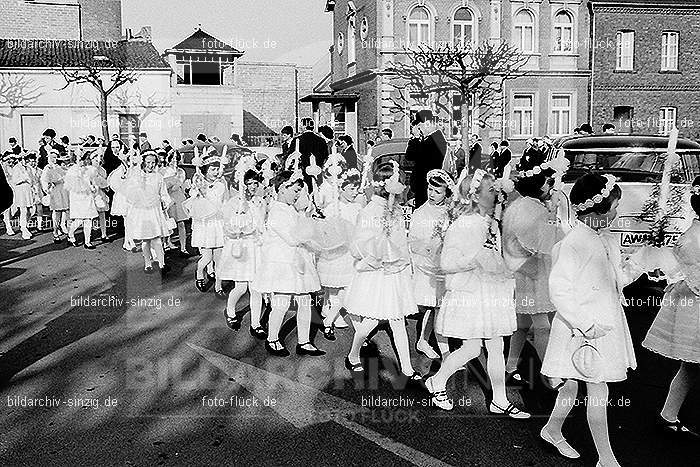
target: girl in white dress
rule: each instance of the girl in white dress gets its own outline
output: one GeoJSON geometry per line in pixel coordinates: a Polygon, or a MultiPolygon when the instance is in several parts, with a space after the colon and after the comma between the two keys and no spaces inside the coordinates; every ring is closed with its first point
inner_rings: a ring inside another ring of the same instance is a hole
{"type": "Polygon", "coordinates": [[[153,262],[152,251],[155,252],[155,259],[159,266],[161,274],[166,274],[169,268],[165,263],[165,256],[163,247],[162,238],[169,236],[171,232],[168,227],[165,212],[171,203],[165,183],[161,174],[156,171],[157,155],[153,150],[143,153],[142,171],[132,171],[123,187],[130,206],[126,219],[127,227],[133,239],[142,241],[142,252],[144,260],[144,271],[148,274],[153,272],[153,262]]]}
{"type": "Polygon", "coordinates": [[[506,267],[501,252],[500,230],[493,216],[496,206],[498,190],[492,175],[478,168],[472,176],[465,176],[458,187],[462,212],[448,229],[441,254],[441,267],[446,275],[446,291],[434,327],[439,339],[456,338],[462,340],[462,346],[445,357],[438,373],[426,380],[426,386],[431,393],[433,404],[445,410],[452,410],[453,404],[446,394],[446,384],[450,377],[474,358],[479,356],[483,346],[487,352],[487,372],[493,391],[493,398],[489,406],[489,412],[497,414],[505,414],[512,418],[521,419],[530,418],[529,414],[518,409],[507,399],[505,384],[505,363],[503,355],[503,338],[512,334],[516,327],[515,310],[513,301],[514,281],[512,274],[506,267]]]}
{"type": "Polygon", "coordinates": [[[25,158],[26,163],[26,167],[29,173],[33,200],[34,200],[34,206],[30,210],[30,216],[36,215],[36,229],[40,232],[44,230],[44,214],[42,200],[44,193],[41,184],[41,170],[37,166],[37,157],[35,153],[29,152],[25,158]]]}
{"type": "Polygon", "coordinates": [[[69,168],[66,174],[64,184],[69,193],[69,213],[71,220],[68,235],[68,242],[73,246],[77,246],[75,235],[76,230],[82,225],[84,236],[84,247],[87,249],[93,249],[96,247],[90,243],[91,236],[92,224],[92,220],[98,216],[95,201],[95,197],[99,188],[97,187],[99,174],[91,164],[89,153],[80,153],[76,164],[69,168]]]}
{"type": "Polygon", "coordinates": [[[32,190],[32,178],[28,166],[23,156],[14,166],[11,173],[12,186],[14,193],[13,211],[19,209],[19,222],[22,235],[22,238],[26,240],[31,239],[32,236],[28,228],[29,209],[34,207],[34,196],[32,190]]]}
{"type": "Polygon", "coordinates": [[[562,241],[556,244],[553,251],[553,266],[549,281],[550,296],[556,310],[541,371],[542,375],[566,380],[560,387],[555,405],[547,423],[542,429],[540,435],[545,441],[555,446],[564,457],[579,458],[580,454],[567,443],[562,434],[562,426],[575,402],[580,380],[587,385],[587,420],[599,457],[598,466],[619,466],[610,445],[607,416],[608,382],[618,382],[626,379],[627,370],[637,368],[632,341],[622,306],[622,288],[634,279],[631,262],[623,262],[617,237],[604,230],[614,221],[622,192],[612,175],[587,174],[577,180],[571,191],[570,198],[578,219],[573,228],[562,241]]]}
{"type": "Polygon", "coordinates": [[[255,170],[249,169],[239,179],[243,187],[244,192],[231,197],[223,206],[225,240],[220,261],[217,265],[217,280],[235,281],[235,286],[229,293],[224,315],[228,327],[234,330],[240,329],[242,317],[236,310],[237,304],[246,291],[249,291],[250,323],[250,332],[253,337],[265,340],[267,333],[261,325],[262,294],[249,286],[254,278],[260,259],[261,238],[264,228],[266,207],[262,198],[257,195],[262,178],[255,170]]]}
{"type": "MultiPolygon", "coordinates": [[[[528,332],[532,329],[534,336],[533,343],[541,362],[544,358],[550,331],[550,315],[556,310],[549,298],[548,282],[551,269],[551,255],[554,244],[563,238],[563,232],[556,221],[556,209],[552,213],[545,204],[551,197],[555,172],[545,164],[532,166],[523,161],[520,166],[521,176],[516,183],[516,189],[520,196],[512,202],[504,212],[503,221],[503,251],[506,264],[515,275],[515,300],[518,328],[511,338],[506,369],[508,377],[519,383],[525,382],[516,369],[528,332]]],[[[539,157],[534,161],[540,161],[539,157]]]]}
{"type": "Polygon", "coordinates": [[[659,424],[663,431],[671,435],[698,438],[698,434],[693,432],[679,421],[678,414],[688,393],[697,383],[700,376],[700,317],[699,313],[700,289],[700,177],[696,177],[692,187],[690,202],[696,217],[688,230],[681,235],[673,249],[674,264],[665,272],[672,284],[668,287],[661,307],[642,344],[646,348],[668,358],[680,361],[680,366],[670,385],[668,393],[660,415],[659,424]]]}
{"type": "MultiPolygon", "coordinates": [[[[192,220],[192,232],[191,245],[199,249],[201,257],[198,261],[196,270],[195,285],[200,292],[206,292],[214,282],[214,277],[207,275],[206,269],[211,264],[215,269],[220,257],[224,241],[223,218],[222,207],[229,197],[228,187],[223,177],[222,163],[221,159],[211,147],[201,160],[198,173],[193,177],[190,197],[182,205],[192,220]]],[[[216,293],[223,298],[227,298],[220,288],[216,293]]]]}
{"type": "Polygon", "coordinates": [[[95,198],[96,207],[97,209],[102,242],[106,243],[111,242],[107,234],[107,225],[106,214],[110,211],[109,198],[106,191],[109,187],[109,183],[107,179],[107,172],[102,166],[104,152],[99,148],[91,153],[91,162],[98,174],[96,181],[96,185],[98,189],[95,198]]]}
{"type": "MultiPolygon", "coordinates": [[[[123,249],[127,251],[136,251],[136,247],[132,235],[128,230],[126,220],[130,206],[124,189],[124,185],[132,172],[138,172],[141,170],[142,158],[140,154],[137,150],[127,150],[125,145],[120,152],[117,152],[122,164],[109,174],[109,185],[114,193],[111,210],[111,215],[123,217],[124,222],[124,234],[123,249]]],[[[112,140],[113,151],[118,150],[116,147],[119,143],[112,140]]]]}
{"type": "Polygon", "coordinates": [[[62,238],[62,233],[68,233],[68,224],[69,194],[64,185],[64,180],[66,173],[65,164],[69,158],[67,155],[61,155],[56,149],[51,149],[49,153],[49,164],[43,169],[40,180],[44,190],[49,196],[49,208],[52,212],[53,230],[53,236],[55,244],[61,242],[62,238]]]}
{"type": "Polygon", "coordinates": [[[185,191],[190,185],[186,177],[185,171],[179,167],[181,157],[179,153],[173,149],[167,156],[167,165],[160,169],[161,174],[164,178],[172,203],[168,211],[169,217],[175,220],[177,227],[180,250],[181,255],[186,257],[190,255],[186,245],[186,231],[185,222],[189,217],[182,204],[186,200],[185,191]]]}
{"type": "MultiPolygon", "coordinates": [[[[348,326],[339,314],[343,306],[346,288],[350,283],[354,274],[353,258],[346,244],[338,249],[326,252],[322,252],[319,256],[317,266],[321,285],[324,289],[324,306],[323,311],[324,337],[329,340],[335,340],[335,327],[344,328],[348,326]]],[[[358,200],[360,180],[360,173],[355,169],[343,170],[344,162],[331,167],[318,192],[325,192],[324,187],[330,187],[329,194],[322,193],[317,198],[317,205],[325,217],[325,221],[337,226],[341,229],[350,232],[355,228],[357,217],[362,207],[358,200]]]]}
{"type": "Polygon", "coordinates": [[[373,177],[374,194],[368,204],[359,214],[351,243],[351,253],[355,259],[355,273],[346,293],[345,307],[353,322],[355,330],[352,346],[345,362],[347,368],[354,373],[363,373],[364,369],[360,360],[360,349],[366,339],[381,321],[389,321],[402,375],[410,381],[421,382],[421,375],[414,370],[411,360],[405,321],[405,317],[417,313],[417,307],[413,293],[408,242],[402,208],[394,203],[395,197],[403,193],[406,187],[400,181],[401,173],[396,162],[392,161],[376,167],[373,177]]]}
{"type": "Polygon", "coordinates": [[[412,213],[408,237],[413,266],[413,274],[414,294],[420,315],[419,322],[419,330],[416,346],[417,351],[432,359],[440,358],[438,354],[427,341],[433,330],[433,312],[439,308],[440,302],[445,292],[444,276],[439,269],[439,260],[445,231],[450,223],[448,209],[454,189],[454,182],[449,174],[442,170],[431,170],[427,175],[427,201],[412,213]]]}
{"type": "MultiPolygon", "coordinates": [[[[14,188],[12,180],[13,169],[18,160],[16,155],[10,152],[4,156],[2,161],[3,165],[3,169],[9,186],[14,195],[14,188]]],[[[11,206],[3,212],[3,220],[7,235],[11,236],[15,234],[15,232],[11,224],[11,218],[14,211],[14,200],[13,202],[13,206],[11,206]]]]}
{"type": "Polygon", "coordinates": [[[260,261],[252,287],[262,293],[271,293],[271,308],[268,335],[265,346],[270,355],[285,357],[290,354],[279,339],[279,333],[292,299],[297,301],[297,311],[296,315],[298,344],[295,352],[300,355],[320,356],[326,353],[315,347],[310,341],[311,305],[310,293],[321,289],[312,253],[302,244],[296,234],[296,227],[300,217],[306,214],[297,212],[295,205],[302,191],[306,192],[301,171],[281,171],[275,178],[274,185],[278,193],[277,199],[270,202],[267,220],[267,225],[262,237],[260,261]]]}

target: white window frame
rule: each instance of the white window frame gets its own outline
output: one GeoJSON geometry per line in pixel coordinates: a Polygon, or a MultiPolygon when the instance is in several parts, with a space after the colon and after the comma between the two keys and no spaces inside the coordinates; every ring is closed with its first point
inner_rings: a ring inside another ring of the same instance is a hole
{"type": "Polygon", "coordinates": [[[679,40],[679,31],[662,31],[661,56],[661,71],[678,71],[679,40]]]}
{"type": "Polygon", "coordinates": [[[478,21],[477,16],[474,10],[466,6],[461,6],[456,9],[452,15],[451,33],[452,39],[452,43],[456,46],[458,41],[461,46],[464,47],[465,31],[465,27],[471,27],[471,32],[470,43],[472,47],[476,47],[478,40],[478,33],[477,29],[478,25],[478,21]],[[454,18],[460,9],[466,9],[471,15],[471,20],[458,20],[454,18]],[[459,37],[455,36],[455,28],[459,28],[459,37]]]}
{"type": "Polygon", "coordinates": [[[512,138],[528,138],[534,136],[535,128],[535,117],[536,97],[534,93],[528,92],[514,92],[512,99],[512,120],[514,123],[519,120],[521,129],[522,129],[522,116],[529,111],[530,125],[529,132],[516,132],[516,127],[513,125],[513,131],[511,135],[512,138]],[[527,97],[531,99],[531,107],[520,107],[515,105],[515,100],[520,97],[527,97]],[[515,117],[519,114],[519,118],[515,117]]]}
{"type": "Polygon", "coordinates": [[[554,136],[564,136],[572,133],[573,107],[573,95],[569,93],[554,93],[550,96],[549,113],[549,120],[550,124],[549,133],[554,136]],[[561,98],[564,97],[568,99],[568,107],[555,107],[554,104],[555,98],[561,98]],[[563,118],[566,113],[568,113],[568,124],[565,129],[563,123],[563,118]]]}
{"type": "Polygon", "coordinates": [[[663,135],[668,135],[672,128],[676,126],[677,118],[677,107],[662,107],[659,112],[659,133],[663,135]]]}
{"type": "Polygon", "coordinates": [[[630,30],[622,30],[617,32],[616,39],[616,70],[621,71],[634,71],[635,36],[635,32],[630,30]]]}
{"type": "Polygon", "coordinates": [[[513,35],[514,45],[521,50],[522,53],[527,54],[532,54],[536,53],[537,47],[536,45],[537,41],[537,30],[536,26],[537,20],[537,16],[535,12],[528,8],[524,8],[517,11],[513,19],[513,35]],[[530,30],[531,36],[531,49],[525,49],[521,47],[525,42],[525,35],[528,30],[530,30]],[[531,22],[526,23],[518,22],[518,16],[522,13],[526,13],[531,18],[531,22]]]}
{"type": "Polygon", "coordinates": [[[575,32],[575,15],[571,12],[567,10],[560,10],[553,16],[553,42],[554,52],[566,54],[573,53],[575,52],[576,33],[575,32]],[[569,30],[570,39],[569,48],[567,51],[563,45],[565,42],[557,42],[559,35],[563,38],[566,30],[569,30]],[[570,23],[558,22],[558,18],[562,15],[564,15],[570,19],[570,23]]]}
{"type": "Polygon", "coordinates": [[[424,43],[431,44],[433,15],[427,5],[414,5],[409,11],[407,18],[407,22],[406,41],[409,46],[415,46],[424,43]],[[411,19],[411,15],[418,9],[422,9],[427,13],[428,17],[426,20],[411,19]],[[412,44],[411,40],[411,28],[415,26],[417,42],[412,44]],[[423,39],[422,34],[423,26],[427,26],[427,37],[423,39]]]}

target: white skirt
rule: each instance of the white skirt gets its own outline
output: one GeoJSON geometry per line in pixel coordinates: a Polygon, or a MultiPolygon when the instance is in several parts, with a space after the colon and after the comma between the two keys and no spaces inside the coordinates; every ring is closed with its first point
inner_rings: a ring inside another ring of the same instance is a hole
{"type": "Polygon", "coordinates": [[[98,216],[98,214],[94,200],[94,195],[91,193],[84,193],[69,191],[70,203],[70,208],[69,217],[72,219],[92,219],[98,216]]]}
{"type": "Polygon", "coordinates": [[[96,196],[101,198],[102,199],[104,203],[104,207],[96,207],[98,213],[101,212],[109,212],[110,210],[109,198],[107,194],[103,190],[99,190],[96,195],[96,196]]]}
{"type": "Polygon", "coordinates": [[[33,207],[35,203],[34,197],[30,183],[23,183],[18,185],[13,186],[14,197],[13,206],[18,207],[33,207]]]}
{"type": "Polygon", "coordinates": [[[196,220],[192,219],[192,231],[191,246],[198,248],[209,248],[211,249],[224,247],[224,223],[222,217],[212,217],[212,218],[196,220]]]}
{"type": "Polygon", "coordinates": [[[311,252],[299,246],[296,250],[296,257],[294,262],[280,261],[275,261],[276,254],[270,255],[268,250],[262,250],[260,263],[252,284],[253,289],[262,293],[274,293],[305,294],[317,291],[321,288],[318,275],[311,252]]]}
{"type": "Polygon", "coordinates": [[[129,210],[130,206],[126,196],[119,192],[114,194],[111,209],[111,214],[117,216],[126,216],[129,210]]]}
{"type": "Polygon", "coordinates": [[[348,313],[362,317],[380,320],[398,320],[418,312],[413,292],[413,287],[410,266],[395,274],[385,274],[383,270],[367,271],[356,271],[351,283],[346,292],[344,305],[348,313]]]}
{"type": "Polygon", "coordinates": [[[160,237],[166,237],[170,235],[170,231],[167,226],[167,220],[160,206],[145,208],[140,208],[132,206],[127,215],[125,221],[126,226],[125,229],[128,233],[130,238],[137,240],[148,240],[160,237]]]}
{"type": "Polygon", "coordinates": [[[435,307],[439,305],[439,298],[443,296],[445,292],[445,285],[444,278],[429,275],[416,268],[413,275],[413,290],[417,305],[428,307],[435,307]]]}
{"type": "Polygon", "coordinates": [[[435,320],[435,331],[443,336],[461,339],[491,338],[511,335],[517,328],[515,309],[513,301],[513,291],[514,285],[512,280],[506,281],[482,281],[480,290],[467,291],[461,290],[450,290],[445,294],[435,320]]]}
{"type": "Polygon", "coordinates": [[[330,258],[322,256],[318,258],[317,267],[321,286],[331,288],[346,288],[351,282],[355,273],[354,260],[350,254],[347,252],[339,256],[330,258]]]}
{"type": "Polygon", "coordinates": [[[57,185],[51,190],[50,195],[50,201],[49,208],[53,211],[59,211],[68,210],[70,201],[69,198],[69,192],[64,189],[62,185],[57,185]]]}
{"type": "Polygon", "coordinates": [[[260,260],[259,246],[255,239],[243,239],[237,240],[226,238],[225,240],[220,259],[216,265],[216,274],[219,279],[241,282],[250,282],[254,279],[258,264],[260,260]]]}

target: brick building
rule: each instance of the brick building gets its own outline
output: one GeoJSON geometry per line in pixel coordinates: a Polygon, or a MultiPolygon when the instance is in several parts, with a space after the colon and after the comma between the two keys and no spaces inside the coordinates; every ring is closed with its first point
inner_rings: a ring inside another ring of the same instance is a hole
{"type": "MultiPolygon", "coordinates": [[[[359,148],[383,127],[392,128],[397,136],[408,135],[409,119],[392,112],[391,95],[395,92],[385,69],[391,61],[400,60],[406,47],[415,42],[470,41],[476,45],[488,40],[508,40],[530,57],[524,67],[528,75],[507,83],[501,102],[495,102],[497,118],[490,118],[485,126],[475,131],[485,140],[506,138],[511,140],[517,152],[529,137],[546,134],[555,135],[570,133],[576,124],[588,120],[587,98],[590,79],[589,56],[589,14],[584,0],[327,0],[326,10],[333,13],[335,43],[332,53],[332,70],[330,87],[335,95],[345,95],[347,99],[354,97],[356,102],[334,102],[335,113],[342,116],[346,131],[360,141],[359,148]]],[[[448,135],[456,139],[458,126],[451,115],[441,115],[448,120],[448,135]]]]}
{"type": "Polygon", "coordinates": [[[618,132],[652,134],[668,132],[675,122],[682,136],[700,139],[700,123],[696,121],[700,111],[700,3],[696,0],[590,0],[594,19],[595,48],[592,55],[592,121],[596,130],[605,122],[614,122],[618,132]]]}
{"type": "Polygon", "coordinates": [[[0,0],[0,38],[17,39],[43,39],[92,41],[103,40],[118,40],[122,38],[121,0],[0,0]]]}

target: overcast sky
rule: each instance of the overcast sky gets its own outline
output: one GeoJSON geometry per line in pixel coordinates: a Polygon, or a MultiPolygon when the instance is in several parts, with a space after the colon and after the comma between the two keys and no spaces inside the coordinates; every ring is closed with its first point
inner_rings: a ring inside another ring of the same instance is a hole
{"type": "Polygon", "coordinates": [[[332,14],[324,12],[326,0],[122,0],[123,16],[123,27],[132,29],[135,34],[142,26],[151,25],[154,45],[161,52],[177,44],[191,34],[200,23],[203,30],[229,45],[245,52],[244,59],[250,61],[288,61],[312,63],[328,54],[328,48],[332,43],[332,14]]]}

